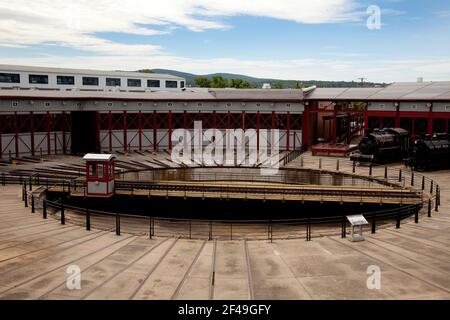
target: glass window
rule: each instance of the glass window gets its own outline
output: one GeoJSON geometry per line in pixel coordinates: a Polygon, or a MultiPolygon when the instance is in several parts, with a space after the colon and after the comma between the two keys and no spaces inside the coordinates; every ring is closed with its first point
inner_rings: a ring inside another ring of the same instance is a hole
{"type": "Polygon", "coordinates": [[[72,76],[57,76],[57,84],[60,85],[74,85],[75,83],[75,78],[72,76]]]}
{"type": "Polygon", "coordinates": [[[97,177],[97,165],[94,163],[93,163],[89,165],[89,177],[91,178],[93,178],[97,177]]]}
{"type": "Polygon", "coordinates": [[[101,179],[102,178],[104,178],[104,164],[99,164],[98,167],[98,172],[97,177],[101,179]]]}
{"type": "Polygon", "coordinates": [[[2,73],[0,73],[0,82],[3,83],[20,83],[20,74],[2,73]]]}
{"type": "Polygon", "coordinates": [[[83,85],[88,86],[98,86],[99,84],[99,78],[95,77],[83,77],[83,85]]]}
{"type": "Polygon", "coordinates": [[[167,81],[165,82],[166,88],[175,88],[179,87],[177,85],[177,81],[167,81]]]}
{"type": "Polygon", "coordinates": [[[30,74],[29,77],[29,83],[32,84],[48,84],[48,75],[34,75],[30,74]]]}
{"type": "Polygon", "coordinates": [[[106,78],[106,86],[121,86],[121,79],[119,78],[106,78]]]}
{"type": "Polygon", "coordinates": [[[141,80],[139,79],[129,79],[127,80],[128,84],[128,87],[141,87],[141,80]]]}
{"type": "Polygon", "coordinates": [[[159,88],[160,86],[160,80],[147,80],[147,85],[148,87],[152,87],[159,88]]]}
{"type": "Polygon", "coordinates": [[[183,81],[180,82],[180,87],[183,88],[185,87],[185,82],[183,81]]]}

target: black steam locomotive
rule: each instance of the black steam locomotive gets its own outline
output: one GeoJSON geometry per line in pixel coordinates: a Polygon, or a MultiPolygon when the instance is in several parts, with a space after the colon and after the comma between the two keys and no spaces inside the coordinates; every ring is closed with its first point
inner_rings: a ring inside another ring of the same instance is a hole
{"type": "Polygon", "coordinates": [[[448,134],[442,133],[437,133],[432,136],[427,134],[415,142],[410,151],[409,157],[406,161],[406,165],[418,170],[432,170],[446,168],[450,167],[450,138],[448,134]]]}
{"type": "Polygon", "coordinates": [[[386,163],[400,160],[408,155],[408,151],[410,147],[411,141],[409,132],[407,130],[400,128],[385,128],[383,129],[376,129],[371,133],[360,141],[359,146],[359,152],[353,153],[350,157],[351,161],[377,163],[386,163]]]}

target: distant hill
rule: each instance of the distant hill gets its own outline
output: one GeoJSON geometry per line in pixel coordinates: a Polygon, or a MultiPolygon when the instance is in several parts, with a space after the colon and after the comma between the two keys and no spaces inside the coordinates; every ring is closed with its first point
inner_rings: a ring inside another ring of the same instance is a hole
{"type": "MultiPolygon", "coordinates": [[[[352,81],[332,81],[310,80],[289,80],[265,78],[259,78],[240,74],[224,73],[216,73],[203,75],[198,75],[175,70],[163,69],[151,69],[150,72],[168,74],[185,78],[187,86],[195,86],[195,80],[198,76],[202,76],[210,79],[215,76],[220,76],[226,79],[239,78],[248,81],[255,87],[260,88],[265,83],[275,84],[276,83],[281,83],[284,88],[296,88],[297,84],[298,84],[302,87],[318,86],[316,87],[359,87],[362,85],[358,82],[352,81]]],[[[365,82],[364,87],[386,86],[388,84],[382,83],[377,83],[365,82]]]]}

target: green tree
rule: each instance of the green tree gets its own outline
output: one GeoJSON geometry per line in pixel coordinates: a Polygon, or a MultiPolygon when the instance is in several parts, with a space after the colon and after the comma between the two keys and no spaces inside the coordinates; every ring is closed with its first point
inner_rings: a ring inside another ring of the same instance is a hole
{"type": "Polygon", "coordinates": [[[221,76],[213,76],[211,80],[211,88],[224,88],[228,87],[228,81],[221,76]]]}
{"type": "Polygon", "coordinates": [[[232,80],[231,78],[229,85],[231,86],[229,87],[241,89],[244,88],[250,88],[252,87],[250,83],[248,81],[238,78],[233,78],[232,80]]]}
{"type": "Polygon", "coordinates": [[[144,73],[154,73],[154,71],[150,69],[141,69],[143,70],[139,70],[139,72],[144,73]]]}
{"type": "Polygon", "coordinates": [[[271,83],[271,88],[274,89],[283,89],[283,83],[279,81],[276,82],[272,84],[271,83]]]}
{"type": "Polygon", "coordinates": [[[211,81],[205,77],[201,76],[198,76],[195,80],[196,85],[203,88],[210,88],[211,86],[211,81]]]}

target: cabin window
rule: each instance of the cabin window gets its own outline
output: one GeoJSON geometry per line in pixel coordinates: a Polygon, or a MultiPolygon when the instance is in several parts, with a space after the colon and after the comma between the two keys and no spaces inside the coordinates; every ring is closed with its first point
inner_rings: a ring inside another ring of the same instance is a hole
{"type": "Polygon", "coordinates": [[[0,73],[0,82],[3,83],[20,83],[20,74],[4,73],[0,73]]]}
{"type": "Polygon", "coordinates": [[[60,85],[74,85],[75,83],[75,78],[72,76],[57,76],[57,84],[60,85]]]}
{"type": "Polygon", "coordinates": [[[166,81],[165,84],[166,88],[177,88],[178,86],[177,81],[166,81]]]}
{"type": "Polygon", "coordinates": [[[183,88],[185,87],[185,82],[183,81],[180,82],[180,87],[183,88]]]}
{"type": "Polygon", "coordinates": [[[98,86],[99,84],[99,78],[95,77],[83,77],[82,80],[83,85],[88,86],[98,86]]]}
{"type": "Polygon", "coordinates": [[[128,87],[141,87],[141,80],[139,79],[128,79],[127,81],[128,87]]]}
{"type": "Polygon", "coordinates": [[[29,77],[29,83],[32,84],[48,84],[48,75],[34,75],[30,74],[29,77]]]}
{"type": "Polygon", "coordinates": [[[160,87],[160,80],[147,80],[147,87],[151,87],[158,88],[160,87]]]}
{"type": "Polygon", "coordinates": [[[119,78],[106,78],[106,86],[113,86],[111,87],[121,86],[121,79],[119,78]]]}
{"type": "Polygon", "coordinates": [[[89,165],[89,177],[93,178],[97,177],[97,164],[93,163],[89,165]]]}

